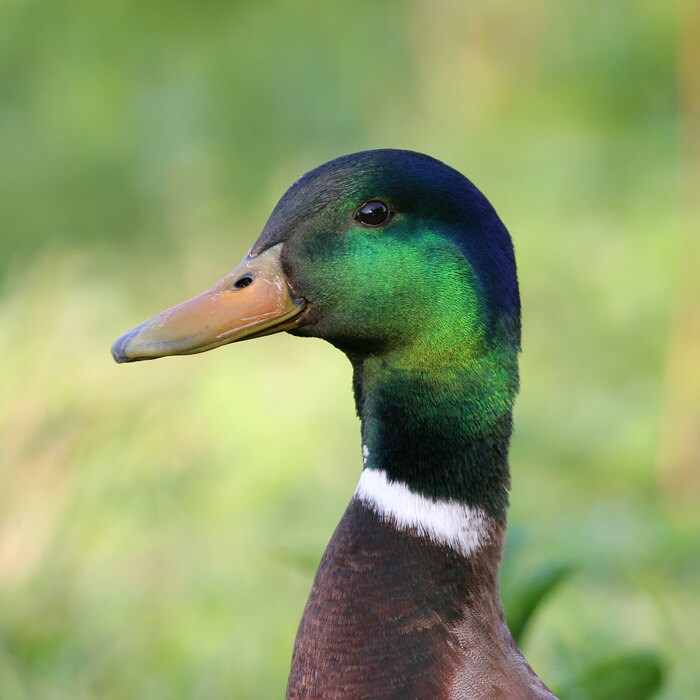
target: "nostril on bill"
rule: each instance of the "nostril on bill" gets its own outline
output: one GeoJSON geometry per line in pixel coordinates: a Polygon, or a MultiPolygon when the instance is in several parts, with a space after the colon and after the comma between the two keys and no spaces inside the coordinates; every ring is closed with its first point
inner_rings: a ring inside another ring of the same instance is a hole
{"type": "Polygon", "coordinates": [[[233,283],[232,288],[236,290],[244,288],[252,284],[253,280],[252,276],[246,275],[237,280],[237,281],[233,283]]]}

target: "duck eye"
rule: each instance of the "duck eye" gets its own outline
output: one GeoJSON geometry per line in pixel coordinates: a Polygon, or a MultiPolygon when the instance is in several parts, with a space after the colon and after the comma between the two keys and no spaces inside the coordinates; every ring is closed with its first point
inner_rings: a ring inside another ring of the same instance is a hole
{"type": "Polygon", "coordinates": [[[366,226],[380,226],[388,221],[390,212],[388,206],[383,202],[376,200],[370,200],[361,206],[357,211],[355,215],[355,219],[366,226]]]}
{"type": "Polygon", "coordinates": [[[248,286],[253,282],[253,278],[249,275],[245,275],[237,280],[237,281],[233,283],[232,288],[235,289],[242,289],[248,286]]]}

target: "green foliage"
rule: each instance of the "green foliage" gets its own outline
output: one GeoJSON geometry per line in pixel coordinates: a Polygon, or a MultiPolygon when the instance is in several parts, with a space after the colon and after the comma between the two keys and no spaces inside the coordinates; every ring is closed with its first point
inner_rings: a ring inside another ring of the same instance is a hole
{"type": "Polygon", "coordinates": [[[520,645],[524,640],[525,633],[535,612],[556,590],[567,578],[572,572],[572,567],[565,565],[557,564],[540,567],[520,584],[509,597],[504,599],[504,606],[506,613],[506,621],[516,642],[520,645]]]}
{"type": "Polygon", "coordinates": [[[648,700],[656,696],[662,685],[665,674],[663,662],[656,653],[639,651],[628,653],[605,659],[584,669],[568,686],[566,691],[560,693],[561,700],[648,700]]]}
{"type": "MultiPolygon", "coordinates": [[[[559,669],[559,688],[554,691],[561,700],[647,700],[655,697],[661,688],[666,674],[666,665],[657,653],[649,651],[633,651],[622,653],[615,653],[603,659],[590,663],[577,672],[574,666],[559,669]]],[[[536,613],[547,604],[548,600],[573,572],[572,566],[560,564],[549,564],[537,568],[523,579],[505,582],[504,606],[508,625],[515,640],[521,648],[525,648],[524,634],[536,617],[536,613]]]]}

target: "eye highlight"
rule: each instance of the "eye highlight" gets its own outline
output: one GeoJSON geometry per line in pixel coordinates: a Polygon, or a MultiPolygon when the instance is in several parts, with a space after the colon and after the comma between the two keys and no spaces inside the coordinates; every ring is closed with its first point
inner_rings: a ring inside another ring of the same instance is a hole
{"type": "Polygon", "coordinates": [[[390,212],[389,208],[385,203],[378,200],[370,200],[361,206],[355,213],[355,219],[364,225],[371,227],[377,227],[387,223],[390,217],[390,212]]]}

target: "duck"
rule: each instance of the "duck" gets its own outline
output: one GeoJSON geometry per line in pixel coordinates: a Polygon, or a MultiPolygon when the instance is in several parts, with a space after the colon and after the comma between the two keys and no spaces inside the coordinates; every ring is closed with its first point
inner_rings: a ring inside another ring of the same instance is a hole
{"type": "Polygon", "coordinates": [[[507,700],[555,697],[526,661],[506,625],[498,589],[510,488],[509,457],[514,401],[519,388],[518,358],[521,346],[521,310],[513,243],[505,226],[483,193],[460,172],[428,155],[406,150],[378,149],[341,156],[310,171],[293,184],[276,204],[261,234],[241,263],[205,293],[156,315],[119,337],[111,351],[118,364],[201,352],[224,345],[284,331],[297,336],[323,339],[342,351],[352,364],[354,402],[360,420],[362,467],[356,488],[320,562],[294,643],[286,697],[291,700],[426,699],[507,700]]]}

